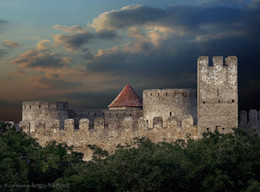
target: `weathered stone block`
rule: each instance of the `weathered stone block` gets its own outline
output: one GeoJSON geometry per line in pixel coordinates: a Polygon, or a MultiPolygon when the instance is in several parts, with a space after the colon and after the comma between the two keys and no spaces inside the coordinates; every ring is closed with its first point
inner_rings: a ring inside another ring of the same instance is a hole
{"type": "Polygon", "coordinates": [[[20,129],[24,132],[29,135],[30,133],[30,122],[27,120],[23,121],[20,121],[19,126],[20,129]]]}
{"type": "Polygon", "coordinates": [[[153,127],[156,128],[162,128],[163,126],[163,121],[162,117],[154,117],[153,120],[153,127]]]}

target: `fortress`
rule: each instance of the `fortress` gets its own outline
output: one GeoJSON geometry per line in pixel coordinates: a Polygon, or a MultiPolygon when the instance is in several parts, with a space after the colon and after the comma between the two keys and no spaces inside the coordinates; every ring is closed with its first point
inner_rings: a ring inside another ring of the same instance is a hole
{"type": "Polygon", "coordinates": [[[122,91],[108,107],[108,109],[83,109],[71,110],[68,106],[68,102],[51,102],[33,101],[23,102],[23,109],[22,120],[19,124],[20,129],[33,137],[37,138],[41,145],[45,145],[48,141],[55,140],[58,142],[65,142],[69,145],[73,145],[75,150],[84,153],[84,160],[90,160],[92,152],[87,145],[96,145],[112,153],[118,145],[130,144],[134,142],[134,138],[147,137],[154,142],[170,142],[180,139],[187,139],[187,137],[195,139],[200,138],[203,132],[217,130],[222,133],[229,133],[240,124],[243,128],[253,127],[259,130],[260,124],[259,120],[260,114],[255,110],[249,111],[249,121],[245,111],[240,112],[240,123],[238,123],[238,93],[237,70],[237,58],[234,56],[227,57],[223,63],[223,57],[213,57],[213,65],[209,66],[209,58],[205,56],[200,56],[197,62],[197,90],[193,89],[152,89],[143,91],[143,103],[130,85],[126,85],[122,91]]]}

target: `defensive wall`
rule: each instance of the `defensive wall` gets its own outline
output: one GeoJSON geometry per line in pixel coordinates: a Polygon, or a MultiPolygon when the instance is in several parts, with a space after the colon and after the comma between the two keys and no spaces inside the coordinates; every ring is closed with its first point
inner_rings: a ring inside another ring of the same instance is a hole
{"type": "Polygon", "coordinates": [[[134,138],[148,137],[152,142],[171,142],[180,139],[186,139],[189,137],[194,139],[198,139],[198,130],[196,125],[194,125],[193,117],[190,114],[180,119],[172,116],[167,118],[166,124],[163,123],[163,117],[153,117],[153,127],[148,127],[147,120],[143,117],[138,118],[136,126],[134,123],[133,117],[127,117],[123,118],[122,126],[119,128],[105,127],[105,117],[98,117],[94,118],[94,123],[93,128],[90,128],[90,120],[86,118],[81,118],[79,121],[79,128],[76,128],[74,119],[65,119],[64,124],[64,129],[60,129],[61,122],[58,119],[49,121],[39,120],[36,121],[34,126],[37,126],[34,132],[31,132],[31,124],[29,120],[25,120],[20,122],[19,126],[24,132],[33,137],[38,139],[39,143],[43,145],[52,140],[59,142],[65,142],[69,145],[73,145],[76,151],[84,153],[84,159],[88,160],[92,157],[92,152],[88,147],[88,145],[95,145],[104,149],[110,152],[114,151],[118,145],[130,144],[134,142],[134,138]]]}
{"type": "Polygon", "coordinates": [[[252,109],[247,113],[247,111],[243,111],[245,110],[239,112],[239,127],[245,130],[249,130],[247,131],[254,129],[258,134],[260,137],[260,111],[255,110],[257,109],[252,109]]]}

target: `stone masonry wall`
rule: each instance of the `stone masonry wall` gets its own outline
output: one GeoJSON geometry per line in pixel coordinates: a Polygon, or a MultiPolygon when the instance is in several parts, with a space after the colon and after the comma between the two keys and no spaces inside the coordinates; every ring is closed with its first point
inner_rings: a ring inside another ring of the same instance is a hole
{"type": "Polygon", "coordinates": [[[213,66],[209,66],[209,57],[202,56],[198,58],[198,76],[197,78],[198,82],[197,86],[198,96],[198,121],[199,133],[209,130],[209,131],[213,131],[217,129],[218,131],[231,132],[233,128],[238,128],[238,99],[237,76],[237,58],[234,56],[230,56],[225,59],[225,66],[223,63],[223,57],[213,57],[213,66]]]}
{"type": "Polygon", "coordinates": [[[244,110],[239,112],[239,127],[245,130],[250,130],[255,129],[258,134],[260,137],[260,111],[254,110],[256,109],[252,109],[248,111],[250,112],[248,113],[245,111],[244,110]]]}
{"type": "Polygon", "coordinates": [[[57,119],[61,120],[60,127],[62,130],[63,128],[63,123],[65,119],[69,118],[68,115],[68,102],[54,102],[34,101],[29,101],[27,102],[23,102],[23,108],[22,121],[29,121],[30,123],[30,132],[34,132],[35,130],[36,125],[41,119],[45,122],[51,122],[57,119]]]}
{"type": "Polygon", "coordinates": [[[196,90],[192,89],[161,89],[163,90],[157,89],[152,89],[148,90],[144,90],[143,93],[143,112],[144,116],[148,121],[148,126],[151,127],[153,126],[153,118],[159,116],[161,116],[165,125],[169,116],[178,116],[178,118],[184,117],[186,115],[190,115],[194,118],[194,123],[197,124],[197,99],[196,90]]]}
{"type": "Polygon", "coordinates": [[[60,129],[60,121],[56,120],[49,122],[42,120],[37,122],[37,129],[33,132],[30,131],[30,120],[21,121],[19,125],[22,130],[33,137],[38,139],[38,142],[43,145],[52,140],[56,140],[58,142],[65,142],[69,145],[73,145],[75,150],[84,153],[84,160],[91,160],[92,152],[88,147],[88,145],[95,145],[104,149],[112,153],[116,148],[116,146],[134,142],[134,138],[148,137],[152,142],[171,142],[180,139],[186,139],[188,135],[190,138],[197,139],[198,137],[198,130],[196,125],[194,125],[193,118],[190,114],[180,119],[172,116],[168,118],[164,126],[162,117],[154,117],[153,122],[153,127],[148,129],[147,120],[143,117],[138,118],[136,126],[134,123],[133,117],[124,117],[121,128],[114,129],[105,127],[105,119],[102,117],[98,117],[94,118],[94,125],[93,129],[90,129],[90,121],[86,118],[79,119],[79,128],[75,130],[75,121],[72,119],[66,119],[64,123],[64,129],[60,129]]]}

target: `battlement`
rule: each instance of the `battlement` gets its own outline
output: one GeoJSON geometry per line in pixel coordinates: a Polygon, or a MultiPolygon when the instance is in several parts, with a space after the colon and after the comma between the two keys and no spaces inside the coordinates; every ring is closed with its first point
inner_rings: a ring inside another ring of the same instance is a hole
{"type": "Polygon", "coordinates": [[[68,102],[53,102],[37,101],[25,101],[27,102],[23,102],[23,110],[29,110],[46,109],[51,109],[64,110],[68,110],[68,102]]]}
{"type": "Polygon", "coordinates": [[[196,90],[194,89],[148,89],[143,91],[143,97],[157,98],[161,97],[160,98],[175,96],[173,97],[177,96],[185,98],[190,97],[196,97],[196,90]]]}
{"type": "Polygon", "coordinates": [[[224,63],[223,56],[214,56],[212,59],[212,65],[209,64],[209,57],[207,56],[200,56],[198,59],[197,64],[198,62],[198,69],[200,68],[204,68],[209,70],[210,69],[227,68],[232,68],[237,67],[237,57],[235,56],[229,56],[226,58],[224,63]]]}
{"type": "Polygon", "coordinates": [[[65,142],[69,145],[74,145],[79,151],[84,152],[87,157],[89,157],[89,151],[83,146],[92,145],[97,145],[109,151],[113,151],[116,147],[116,145],[132,142],[134,138],[148,137],[150,139],[154,142],[160,142],[164,141],[171,142],[178,139],[187,139],[187,136],[194,139],[198,139],[198,133],[197,126],[194,125],[192,115],[186,115],[188,116],[176,117],[168,117],[166,125],[163,124],[162,117],[153,117],[153,128],[148,127],[147,119],[143,117],[138,118],[137,125],[132,117],[126,117],[124,118],[120,128],[110,129],[106,127],[106,119],[101,117],[94,118],[94,125],[92,129],[89,118],[83,118],[79,120],[79,128],[76,128],[76,122],[72,119],[65,119],[63,122],[58,119],[50,121],[37,120],[35,124],[35,131],[31,132],[31,122],[27,120],[25,121],[21,121],[19,125],[20,129],[26,133],[38,139],[41,145],[45,145],[48,141],[55,140],[58,142],[65,142]],[[64,124],[64,129],[59,128],[61,124],[64,124]]]}
{"type": "Polygon", "coordinates": [[[239,112],[239,127],[245,130],[248,130],[255,129],[260,136],[260,111],[257,111],[256,109],[252,109],[248,111],[250,112],[248,114],[247,111],[244,110],[239,112]]]}

